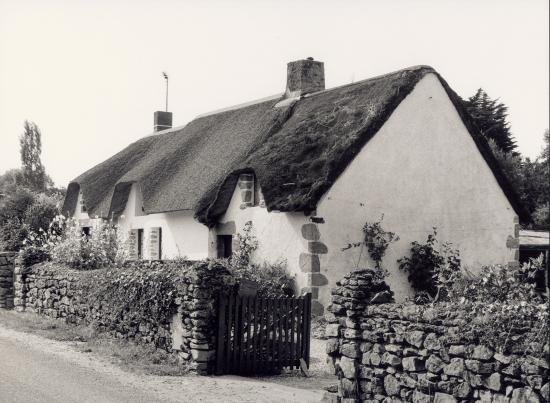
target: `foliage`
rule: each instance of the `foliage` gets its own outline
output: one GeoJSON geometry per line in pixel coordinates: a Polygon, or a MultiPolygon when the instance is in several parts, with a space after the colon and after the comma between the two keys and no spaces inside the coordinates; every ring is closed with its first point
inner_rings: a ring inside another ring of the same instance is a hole
{"type": "Polygon", "coordinates": [[[124,321],[140,321],[153,318],[160,323],[167,323],[176,311],[176,299],[181,293],[181,288],[186,286],[186,271],[189,266],[183,266],[178,262],[141,261],[137,262],[130,262],[123,267],[109,268],[95,271],[91,271],[84,276],[82,281],[86,291],[84,297],[85,305],[92,306],[105,305],[109,307],[105,318],[106,324],[124,321]]]}
{"type": "Polygon", "coordinates": [[[4,250],[19,251],[23,245],[23,241],[32,232],[38,232],[40,228],[46,231],[50,222],[59,212],[59,208],[61,201],[59,196],[49,196],[43,193],[37,194],[24,187],[18,187],[11,193],[4,198],[0,206],[0,248],[4,250]]]}
{"type": "Polygon", "coordinates": [[[2,250],[17,251],[21,248],[23,241],[29,233],[29,228],[24,224],[25,213],[30,206],[35,202],[36,196],[30,190],[23,188],[17,188],[14,193],[10,194],[5,198],[0,206],[0,247],[2,250]]]}
{"type": "Polygon", "coordinates": [[[47,230],[51,222],[60,212],[59,208],[60,204],[60,201],[48,196],[44,194],[39,194],[35,199],[34,203],[28,206],[23,217],[23,221],[28,227],[30,231],[39,231],[40,229],[47,230]]]}
{"type": "Polygon", "coordinates": [[[369,255],[374,262],[377,270],[382,270],[381,263],[389,244],[399,240],[399,236],[392,232],[386,231],[382,228],[381,223],[383,216],[383,214],[379,221],[372,223],[366,222],[363,228],[364,238],[364,243],[368,249],[369,255]]]}
{"type": "Polygon", "coordinates": [[[398,260],[399,268],[408,273],[408,279],[419,298],[439,298],[441,286],[438,280],[442,282],[444,278],[448,278],[460,270],[460,260],[458,250],[453,250],[448,242],[443,243],[437,248],[438,242],[436,238],[437,232],[435,227],[433,233],[428,235],[426,243],[422,244],[416,241],[411,242],[410,256],[402,258],[398,260]]]}
{"type": "Polygon", "coordinates": [[[252,222],[248,221],[245,225],[242,232],[236,235],[237,244],[232,256],[227,263],[230,270],[237,279],[245,279],[253,281],[259,285],[258,296],[290,296],[294,294],[294,279],[288,274],[285,261],[279,261],[272,263],[264,262],[260,264],[252,262],[253,253],[258,247],[258,242],[252,231],[252,222]]]}
{"type": "Polygon", "coordinates": [[[95,220],[91,230],[90,235],[85,235],[82,231],[76,220],[66,220],[64,224],[64,230],[62,235],[53,235],[53,239],[50,238],[48,243],[51,259],[56,262],[66,264],[70,267],[85,270],[95,269],[112,265],[121,264],[128,256],[128,249],[127,240],[123,238],[116,225],[111,221],[95,220]]]}
{"type": "Polygon", "coordinates": [[[473,119],[476,126],[487,139],[491,139],[495,142],[499,149],[506,153],[514,151],[517,148],[515,140],[510,130],[510,125],[507,120],[508,114],[508,107],[496,99],[491,99],[483,89],[479,88],[476,93],[463,103],[465,107],[473,119]]]}
{"type": "Polygon", "coordinates": [[[0,194],[7,195],[14,193],[18,187],[22,186],[23,179],[23,175],[22,170],[17,168],[15,169],[10,169],[6,171],[0,175],[0,194]]]}
{"type": "Polygon", "coordinates": [[[42,149],[41,138],[41,132],[37,125],[34,122],[24,121],[24,132],[20,138],[20,150],[24,185],[33,191],[43,192],[51,181],[47,176],[40,157],[42,149]]]}
{"type": "Polygon", "coordinates": [[[342,248],[342,251],[352,248],[361,247],[361,248],[366,247],[369,253],[370,258],[375,262],[375,274],[381,279],[385,278],[388,274],[387,270],[383,269],[381,263],[387,249],[390,243],[395,242],[399,240],[399,236],[392,232],[386,231],[382,228],[381,224],[384,215],[382,214],[381,218],[377,221],[372,223],[368,222],[365,223],[362,229],[364,236],[363,241],[349,244],[346,247],[342,248]]]}
{"type": "Polygon", "coordinates": [[[76,269],[87,270],[95,269],[112,265],[121,265],[128,257],[128,248],[127,241],[120,233],[117,226],[112,221],[94,220],[89,236],[84,234],[78,222],[73,219],[67,219],[61,215],[57,215],[50,223],[47,230],[30,231],[23,243],[22,254],[24,261],[32,264],[49,259],[76,269]]]}
{"type": "Polygon", "coordinates": [[[447,283],[446,288],[449,300],[465,314],[465,321],[461,329],[464,334],[469,334],[471,338],[483,344],[492,346],[501,352],[526,353],[541,353],[550,336],[549,327],[548,301],[535,290],[535,278],[539,270],[544,270],[541,257],[519,266],[509,265],[495,265],[483,267],[479,275],[473,275],[469,273],[460,273],[447,283]]]}

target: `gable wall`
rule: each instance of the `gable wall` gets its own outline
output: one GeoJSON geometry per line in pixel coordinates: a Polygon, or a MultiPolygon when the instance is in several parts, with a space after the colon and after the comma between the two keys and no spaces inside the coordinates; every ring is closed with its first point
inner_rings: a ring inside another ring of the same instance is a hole
{"type": "MultiPolygon", "coordinates": [[[[388,281],[399,301],[412,294],[405,274],[399,271],[396,261],[408,253],[412,241],[424,242],[435,225],[438,231],[437,240],[450,241],[460,250],[464,266],[475,272],[484,264],[509,262],[517,258],[515,246],[508,239],[517,237],[515,224],[517,217],[436,76],[430,73],[419,82],[411,94],[401,103],[381,129],[364,147],[318,204],[317,215],[324,218],[325,222],[321,227],[321,240],[328,248],[328,253],[321,255],[321,271],[329,280],[331,286],[347,272],[357,267],[374,266],[366,257],[367,251],[360,252],[360,248],[341,251],[347,244],[362,240],[362,227],[366,221],[375,222],[384,214],[382,227],[399,235],[401,239],[388,248],[383,264],[391,273],[388,281]]],[[[321,292],[321,301],[329,302],[329,288],[325,287],[321,292]]]]}
{"type": "Polygon", "coordinates": [[[77,199],[76,206],[73,216],[73,218],[74,218],[78,220],[88,220],[89,216],[87,212],[81,212],[81,204],[83,197],[82,192],[79,192],[77,199]]]}
{"type": "Polygon", "coordinates": [[[145,259],[149,258],[149,237],[151,228],[159,227],[162,228],[162,259],[169,259],[181,257],[185,257],[191,260],[199,260],[208,257],[208,228],[194,219],[194,215],[192,211],[180,211],[145,215],[141,213],[141,198],[138,185],[133,184],[125,209],[118,221],[122,231],[127,234],[132,229],[144,229],[144,246],[143,250],[145,259]]]}
{"type": "Polygon", "coordinates": [[[242,232],[246,222],[252,221],[252,233],[258,241],[258,247],[253,256],[253,261],[260,264],[264,262],[274,263],[281,260],[285,261],[290,274],[295,275],[298,290],[306,286],[308,281],[306,273],[302,272],[299,265],[300,255],[307,251],[308,246],[301,233],[303,226],[310,221],[302,212],[291,213],[269,212],[262,204],[243,208],[243,197],[241,189],[237,185],[225,214],[219,219],[219,225],[212,230],[211,241],[212,255],[215,255],[215,235],[235,235],[242,232]]]}

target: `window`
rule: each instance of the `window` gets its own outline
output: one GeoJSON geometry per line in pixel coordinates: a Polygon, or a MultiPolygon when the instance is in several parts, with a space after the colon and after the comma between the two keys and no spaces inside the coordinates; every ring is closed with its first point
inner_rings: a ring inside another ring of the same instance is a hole
{"type": "Polygon", "coordinates": [[[87,209],[82,197],[81,195],[80,202],[80,212],[83,213],[87,212],[87,209]]]}
{"type": "Polygon", "coordinates": [[[137,232],[137,255],[138,259],[142,259],[143,257],[143,239],[144,241],[143,233],[144,233],[143,229],[138,229],[137,232]]]}
{"type": "Polygon", "coordinates": [[[91,233],[91,227],[87,226],[84,226],[81,228],[82,234],[83,235],[87,237],[89,237],[91,233]]]}
{"type": "Polygon", "coordinates": [[[148,240],[149,244],[149,260],[162,260],[162,227],[154,227],[150,228],[148,240]]]}
{"type": "Polygon", "coordinates": [[[232,235],[218,235],[217,238],[217,252],[218,258],[230,258],[232,254],[232,235]]]}

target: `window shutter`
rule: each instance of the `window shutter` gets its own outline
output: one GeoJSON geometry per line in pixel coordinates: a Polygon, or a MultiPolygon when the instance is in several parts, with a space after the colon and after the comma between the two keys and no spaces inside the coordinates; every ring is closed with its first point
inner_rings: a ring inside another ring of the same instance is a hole
{"type": "Polygon", "coordinates": [[[128,241],[129,247],[129,259],[132,260],[138,260],[138,230],[134,229],[129,231],[129,237],[128,241]]]}
{"type": "Polygon", "coordinates": [[[154,227],[150,229],[149,238],[149,254],[150,260],[161,260],[162,253],[161,252],[161,237],[162,233],[160,227],[154,227]]]}

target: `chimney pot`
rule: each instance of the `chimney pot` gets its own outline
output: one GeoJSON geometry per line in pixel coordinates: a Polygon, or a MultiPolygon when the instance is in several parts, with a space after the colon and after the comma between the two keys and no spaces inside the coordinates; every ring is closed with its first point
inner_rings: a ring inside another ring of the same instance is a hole
{"type": "Polygon", "coordinates": [[[290,62],[287,66],[287,78],[286,97],[293,97],[324,90],[325,89],[324,66],[324,62],[316,61],[311,57],[306,58],[308,59],[290,62]]]}
{"type": "Polygon", "coordinates": [[[172,128],[172,114],[171,112],[161,111],[158,111],[154,112],[154,130],[155,132],[172,128]]]}

